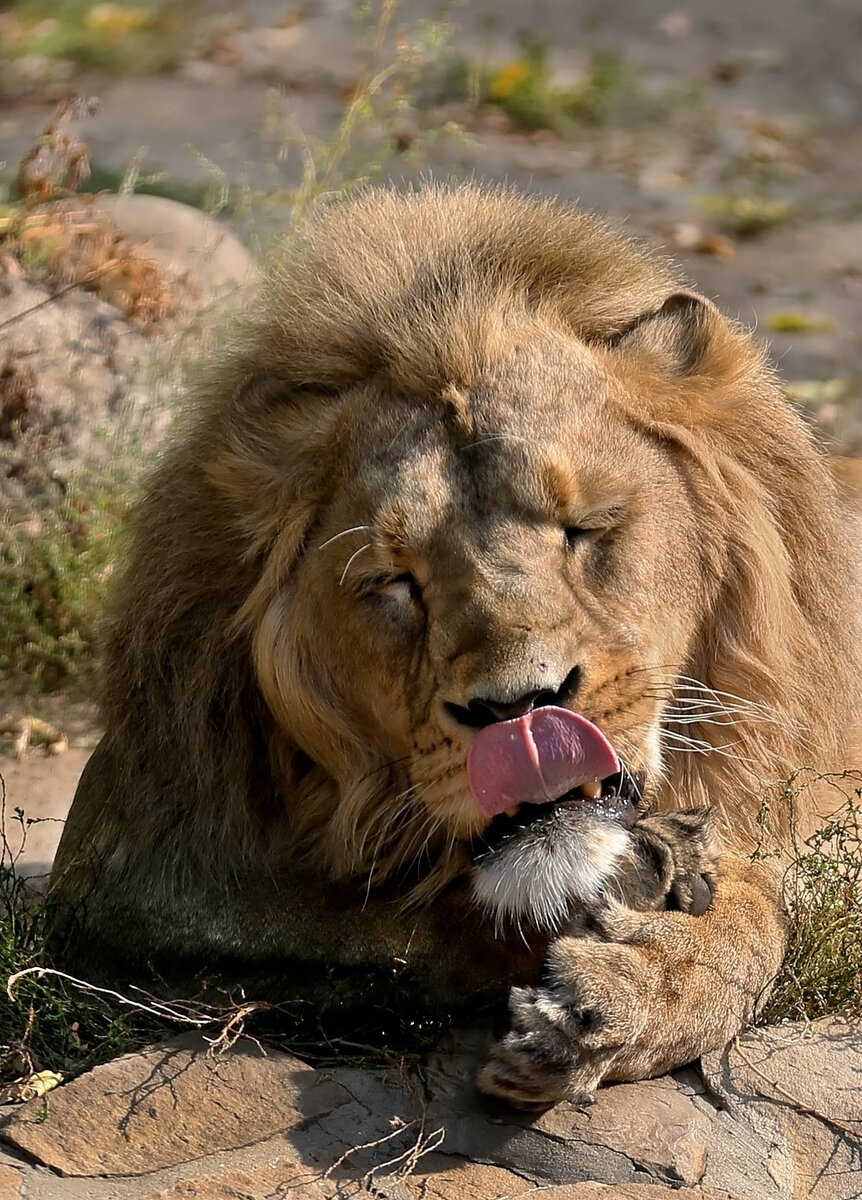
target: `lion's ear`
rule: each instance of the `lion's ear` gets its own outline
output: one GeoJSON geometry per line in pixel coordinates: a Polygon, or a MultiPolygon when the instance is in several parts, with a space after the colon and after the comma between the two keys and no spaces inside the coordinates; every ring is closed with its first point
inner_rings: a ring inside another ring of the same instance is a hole
{"type": "Polygon", "coordinates": [[[680,377],[701,373],[709,363],[716,343],[726,326],[717,310],[710,302],[694,293],[681,291],[671,295],[659,309],[640,316],[610,341],[611,347],[637,359],[657,373],[680,377]]]}
{"type": "Polygon", "coordinates": [[[276,531],[292,521],[311,510],[318,494],[338,406],[327,392],[294,385],[266,369],[248,375],[233,391],[224,408],[222,430],[205,468],[212,482],[234,503],[237,523],[247,532],[255,546],[268,544],[276,531]]]}
{"type": "Polygon", "coordinates": [[[254,461],[260,469],[272,469],[279,473],[300,466],[295,459],[297,440],[315,441],[329,430],[332,419],[335,393],[326,388],[292,382],[265,368],[248,375],[235,389],[225,409],[225,430],[228,442],[236,452],[254,461]]]}
{"type": "Polygon", "coordinates": [[[293,390],[287,382],[270,370],[265,369],[254,372],[243,380],[235,389],[230,399],[226,415],[229,426],[238,432],[254,428],[258,422],[269,420],[280,409],[290,406],[293,401],[293,390]]]}

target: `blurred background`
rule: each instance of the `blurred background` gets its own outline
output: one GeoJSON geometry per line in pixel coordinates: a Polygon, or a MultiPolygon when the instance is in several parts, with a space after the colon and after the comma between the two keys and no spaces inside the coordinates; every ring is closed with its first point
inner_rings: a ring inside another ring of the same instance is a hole
{"type": "MultiPolygon", "coordinates": [[[[22,0],[0,4],[0,613],[0,729],[8,787],[40,811],[62,811],[95,735],[93,698],[99,611],[122,535],[122,512],[169,424],[187,364],[255,277],[262,258],[320,196],[372,180],[408,185],[428,176],[506,181],[597,209],[681,259],[694,285],[765,338],[791,393],[834,458],[842,488],[859,489],[862,436],[860,369],[862,278],[862,139],[859,132],[862,14],[855,0],[473,0],[440,6],[435,0],[336,0],[163,3],[22,0]]],[[[50,835],[34,857],[50,858],[50,835]]]]}

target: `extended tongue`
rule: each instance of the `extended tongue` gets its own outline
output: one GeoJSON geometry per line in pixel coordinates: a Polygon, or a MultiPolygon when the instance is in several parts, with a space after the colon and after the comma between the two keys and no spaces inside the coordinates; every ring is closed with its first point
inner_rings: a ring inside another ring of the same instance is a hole
{"type": "Polygon", "coordinates": [[[487,726],[475,736],[467,758],[468,780],[478,806],[485,815],[492,817],[519,803],[543,803],[557,798],[583,783],[604,778],[619,771],[619,761],[611,745],[599,729],[584,717],[565,709],[550,706],[537,709],[519,718],[487,726]]]}

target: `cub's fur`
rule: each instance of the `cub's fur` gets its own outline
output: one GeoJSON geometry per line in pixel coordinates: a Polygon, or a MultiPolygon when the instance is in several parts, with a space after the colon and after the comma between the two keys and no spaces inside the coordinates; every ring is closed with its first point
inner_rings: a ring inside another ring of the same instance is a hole
{"type": "Polygon", "coordinates": [[[547,202],[471,186],[403,194],[379,190],[330,208],[290,242],[251,313],[200,372],[184,430],[156,468],[136,517],[105,643],[104,739],[84,775],[61,844],[54,887],[72,940],[105,963],[157,962],[163,970],[227,959],[242,977],[263,972],[276,989],[313,988],[334,967],[395,973],[432,1001],[456,1002],[513,985],[513,1031],[491,1055],[481,1086],[525,1104],[587,1095],[602,1077],[636,1077],[676,1064],[728,1038],[751,1014],[783,955],[783,924],[770,880],[747,860],[761,796],[797,766],[843,767],[858,695],[857,579],[832,483],[818,451],[750,336],[681,284],[675,267],[590,216],[547,202]],[[605,731],[658,817],[641,817],[630,834],[591,815],[548,835],[566,838],[568,877],[554,876],[552,846],[532,827],[530,888],[481,878],[486,821],[469,793],[464,762],[474,731],[463,720],[477,696],[508,702],[535,691],[582,713],[605,731]],[[669,812],[713,807],[721,850],[700,817],[669,812]]]}

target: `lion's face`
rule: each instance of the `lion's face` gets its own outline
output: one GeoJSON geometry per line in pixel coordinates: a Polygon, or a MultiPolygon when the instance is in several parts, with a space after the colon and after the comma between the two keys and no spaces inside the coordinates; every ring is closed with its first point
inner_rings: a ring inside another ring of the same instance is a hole
{"type": "Polygon", "coordinates": [[[403,821],[406,808],[425,814],[418,827],[459,841],[480,834],[488,823],[471,793],[465,767],[471,743],[482,727],[548,704],[582,713],[605,733],[637,784],[655,785],[661,770],[660,716],[704,605],[695,520],[685,486],[670,453],[626,422],[622,381],[614,374],[614,356],[537,325],[514,331],[510,349],[469,392],[451,387],[418,403],[369,382],[345,396],[336,424],[330,499],[319,512],[300,562],[265,620],[264,657],[281,660],[282,711],[298,744],[337,778],[346,765],[356,771],[326,727],[332,712],[395,769],[399,783],[376,820],[403,821]]]}

